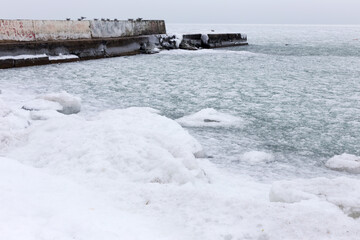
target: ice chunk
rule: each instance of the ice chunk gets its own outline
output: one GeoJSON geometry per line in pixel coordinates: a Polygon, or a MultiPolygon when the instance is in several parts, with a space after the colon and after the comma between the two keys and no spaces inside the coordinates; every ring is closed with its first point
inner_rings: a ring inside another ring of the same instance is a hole
{"type": "Polygon", "coordinates": [[[334,156],[327,161],[325,165],[327,167],[334,170],[345,171],[352,173],[356,173],[360,174],[360,157],[358,156],[353,155],[344,153],[344,154],[334,156]]]}
{"type": "Polygon", "coordinates": [[[202,34],[201,36],[201,40],[203,44],[208,44],[209,37],[208,34],[202,34]]]}
{"type": "Polygon", "coordinates": [[[270,162],[274,160],[274,156],[272,154],[264,152],[258,151],[248,151],[250,152],[246,152],[241,156],[241,160],[251,163],[270,162]]]}
{"type": "Polygon", "coordinates": [[[281,181],[273,183],[269,196],[271,202],[276,202],[295,203],[300,201],[313,199],[317,200],[326,201],[335,205],[345,212],[348,216],[356,218],[360,217],[360,180],[343,177],[332,179],[324,178],[320,178],[289,181],[281,181]]]}
{"type": "Polygon", "coordinates": [[[198,127],[208,126],[212,127],[225,126],[232,126],[239,125],[242,123],[242,119],[231,115],[229,114],[219,112],[212,108],[207,108],[188,116],[185,116],[176,120],[178,122],[183,126],[198,127]]]}
{"type": "Polygon", "coordinates": [[[64,91],[63,92],[57,93],[51,93],[38,97],[45,100],[56,102],[58,103],[62,106],[62,110],[58,111],[65,114],[75,114],[81,111],[81,99],[78,97],[72,95],[64,91]]]}
{"type": "Polygon", "coordinates": [[[51,110],[62,111],[63,109],[62,105],[60,103],[43,99],[34,99],[24,104],[22,108],[29,111],[34,111],[47,110],[51,110]]]}

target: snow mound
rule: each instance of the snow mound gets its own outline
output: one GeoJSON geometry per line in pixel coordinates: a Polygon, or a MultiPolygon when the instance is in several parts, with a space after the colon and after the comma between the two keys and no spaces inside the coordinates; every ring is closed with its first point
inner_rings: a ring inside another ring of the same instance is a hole
{"type": "Polygon", "coordinates": [[[356,173],[360,174],[360,157],[358,156],[353,155],[344,153],[345,154],[337,155],[331,158],[326,162],[325,166],[331,169],[341,171],[346,171],[352,173],[356,173]]]}
{"type": "Polygon", "coordinates": [[[219,112],[212,108],[207,108],[188,116],[185,116],[176,120],[179,123],[183,126],[196,127],[202,127],[207,126],[212,127],[229,126],[233,126],[240,125],[242,121],[242,119],[231,115],[229,114],[219,112]]]}
{"type": "Polygon", "coordinates": [[[344,213],[351,217],[356,218],[360,218],[360,181],[355,179],[342,177],[334,179],[318,178],[305,180],[281,181],[273,183],[269,196],[271,202],[277,202],[294,203],[306,200],[319,200],[328,202],[333,204],[340,208],[344,213]]]}
{"type": "Polygon", "coordinates": [[[78,97],[72,95],[64,91],[63,92],[57,93],[50,93],[39,97],[39,99],[55,102],[61,105],[62,109],[57,111],[66,114],[75,114],[81,111],[81,99],[78,97]]]}
{"type": "Polygon", "coordinates": [[[148,109],[136,108],[106,111],[91,120],[87,120],[77,115],[63,115],[49,119],[41,124],[34,126],[30,134],[28,143],[22,147],[17,148],[16,152],[10,153],[10,157],[40,168],[49,168],[57,173],[78,175],[89,174],[97,177],[118,178],[129,180],[145,182],[172,183],[172,182],[181,184],[194,181],[205,177],[204,171],[199,167],[194,155],[202,151],[201,145],[186,131],[174,121],[165,117],[152,113],[148,109]]]}
{"type": "Polygon", "coordinates": [[[270,162],[274,160],[274,156],[272,154],[264,152],[258,151],[248,151],[250,152],[246,152],[241,156],[241,160],[244,161],[251,163],[255,163],[270,162]]]}

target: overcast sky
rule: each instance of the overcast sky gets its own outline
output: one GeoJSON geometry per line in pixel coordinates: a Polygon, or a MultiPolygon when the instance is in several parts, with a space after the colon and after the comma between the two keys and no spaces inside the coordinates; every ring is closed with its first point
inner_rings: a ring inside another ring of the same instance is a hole
{"type": "Polygon", "coordinates": [[[241,0],[219,0],[217,1],[205,0],[130,0],[126,1],[122,0],[46,0],[1,0],[0,9],[0,18],[9,19],[64,19],[68,17],[73,18],[84,16],[91,18],[113,18],[124,19],[141,17],[145,19],[164,19],[168,23],[223,23],[266,24],[360,24],[360,0],[249,0],[245,1],[241,0]]]}

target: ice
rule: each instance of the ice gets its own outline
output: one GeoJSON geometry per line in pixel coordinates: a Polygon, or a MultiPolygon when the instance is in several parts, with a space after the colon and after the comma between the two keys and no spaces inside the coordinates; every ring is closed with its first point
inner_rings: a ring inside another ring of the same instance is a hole
{"type": "Polygon", "coordinates": [[[326,162],[325,166],[331,169],[341,171],[346,171],[352,173],[360,173],[360,157],[358,156],[353,155],[344,153],[345,154],[337,155],[331,158],[326,162]]]}
{"type": "Polygon", "coordinates": [[[274,156],[270,153],[268,153],[260,151],[248,151],[250,152],[246,152],[239,158],[243,161],[245,161],[251,163],[266,163],[270,162],[274,160],[274,156]]]}
{"type": "MultiPolygon", "coordinates": [[[[274,202],[269,202],[270,185],[256,182],[251,178],[218,168],[206,159],[197,159],[193,156],[202,151],[201,145],[175,121],[157,114],[155,109],[138,107],[105,111],[88,119],[79,115],[65,115],[52,110],[31,111],[32,115],[48,112],[56,114],[43,121],[32,121],[27,110],[19,109],[18,113],[8,106],[10,113],[0,119],[12,124],[7,118],[12,115],[20,120],[31,121],[27,127],[19,125],[11,127],[24,135],[22,143],[1,153],[0,164],[0,239],[87,239],[92,240],[105,239],[155,239],[188,240],[207,239],[211,240],[240,239],[256,240],[261,239],[322,239],[355,240],[360,233],[359,223],[359,180],[341,178],[334,180],[328,179],[275,183],[271,190],[274,202]]],[[[252,152],[250,156],[267,154],[252,152]]],[[[8,135],[15,136],[13,131],[8,131],[8,135]]]]}
{"type": "Polygon", "coordinates": [[[185,116],[176,120],[178,122],[183,126],[198,127],[202,127],[206,126],[211,127],[235,126],[240,126],[242,122],[242,119],[238,117],[233,116],[229,114],[219,112],[212,108],[207,108],[195,113],[188,116],[185,116]]]}
{"type": "Polygon", "coordinates": [[[172,239],[171,232],[166,230],[168,224],[142,214],[135,213],[116,206],[116,200],[102,196],[61,176],[53,176],[38,169],[23,165],[13,159],[0,157],[0,239],[14,240],[23,239],[31,240],[46,239],[58,239],[65,240],[78,239],[97,240],[106,238],[110,240],[121,239],[172,239]]]}
{"type": "Polygon", "coordinates": [[[42,99],[58,103],[62,106],[62,110],[58,111],[65,114],[75,114],[81,111],[81,99],[68,93],[65,91],[62,92],[58,93],[51,93],[40,96],[38,98],[42,99]]]}
{"type": "Polygon", "coordinates": [[[78,59],[80,58],[76,55],[70,55],[72,54],[66,55],[60,54],[57,56],[49,56],[49,60],[58,60],[73,59],[78,59]]]}
{"type": "Polygon", "coordinates": [[[67,172],[76,174],[80,173],[94,175],[102,175],[110,177],[117,177],[131,179],[135,181],[168,183],[173,182],[182,184],[194,181],[198,178],[205,178],[203,170],[199,167],[194,155],[202,150],[201,145],[175,122],[169,119],[153,113],[149,109],[135,108],[120,110],[110,110],[103,112],[89,121],[77,115],[68,116],[64,115],[56,117],[52,116],[48,117],[41,115],[37,119],[49,119],[42,124],[35,127],[29,136],[29,143],[17,149],[14,153],[10,155],[37,167],[50,168],[56,172],[67,172]]]}
{"type": "Polygon", "coordinates": [[[201,38],[202,43],[207,44],[208,44],[208,42],[209,38],[207,34],[203,34],[202,33],[201,38]]]}
{"type": "Polygon", "coordinates": [[[179,34],[175,34],[174,36],[175,36],[174,40],[175,42],[176,48],[179,48],[181,43],[183,39],[183,35],[179,34]]]}
{"type": "Polygon", "coordinates": [[[59,103],[54,101],[50,101],[43,99],[34,99],[24,104],[22,108],[29,111],[33,111],[48,110],[62,111],[63,109],[62,105],[59,103]]]}
{"type": "Polygon", "coordinates": [[[11,59],[29,59],[40,58],[47,57],[47,55],[45,54],[41,54],[37,55],[25,55],[9,56],[4,56],[0,57],[0,60],[11,59]]]}
{"type": "Polygon", "coordinates": [[[359,180],[343,177],[333,179],[323,178],[307,179],[307,180],[281,181],[273,183],[269,196],[271,202],[277,202],[294,203],[309,200],[319,200],[328,202],[334,204],[350,217],[356,218],[360,217],[360,182],[359,180]]]}
{"type": "Polygon", "coordinates": [[[15,142],[21,139],[23,135],[23,130],[27,128],[30,124],[26,115],[27,114],[20,111],[14,110],[8,107],[6,103],[0,98],[0,153],[5,150],[15,142]]]}

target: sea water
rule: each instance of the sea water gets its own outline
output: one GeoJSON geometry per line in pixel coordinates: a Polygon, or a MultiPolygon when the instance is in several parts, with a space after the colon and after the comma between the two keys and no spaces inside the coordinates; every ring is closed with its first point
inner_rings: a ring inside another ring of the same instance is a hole
{"type": "Polygon", "coordinates": [[[0,89],[10,90],[19,94],[24,102],[37,94],[66,91],[82,98],[82,115],[89,117],[105,109],[125,108],[134,106],[143,107],[150,107],[160,110],[161,114],[172,119],[178,119],[209,108],[220,114],[224,113],[242,120],[237,124],[211,126],[205,122],[198,126],[184,126],[202,145],[207,156],[219,166],[240,174],[249,175],[260,181],[268,181],[308,177],[350,175],[343,172],[339,173],[326,168],[324,163],[331,157],[344,153],[360,155],[360,26],[256,25],[198,25],[168,24],[168,32],[177,33],[241,32],[248,35],[249,46],[234,47],[214,50],[185,51],[181,50],[164,51],[159,54],[103,59],[73,63],[4,70],[0,71],[0,89]]]}

